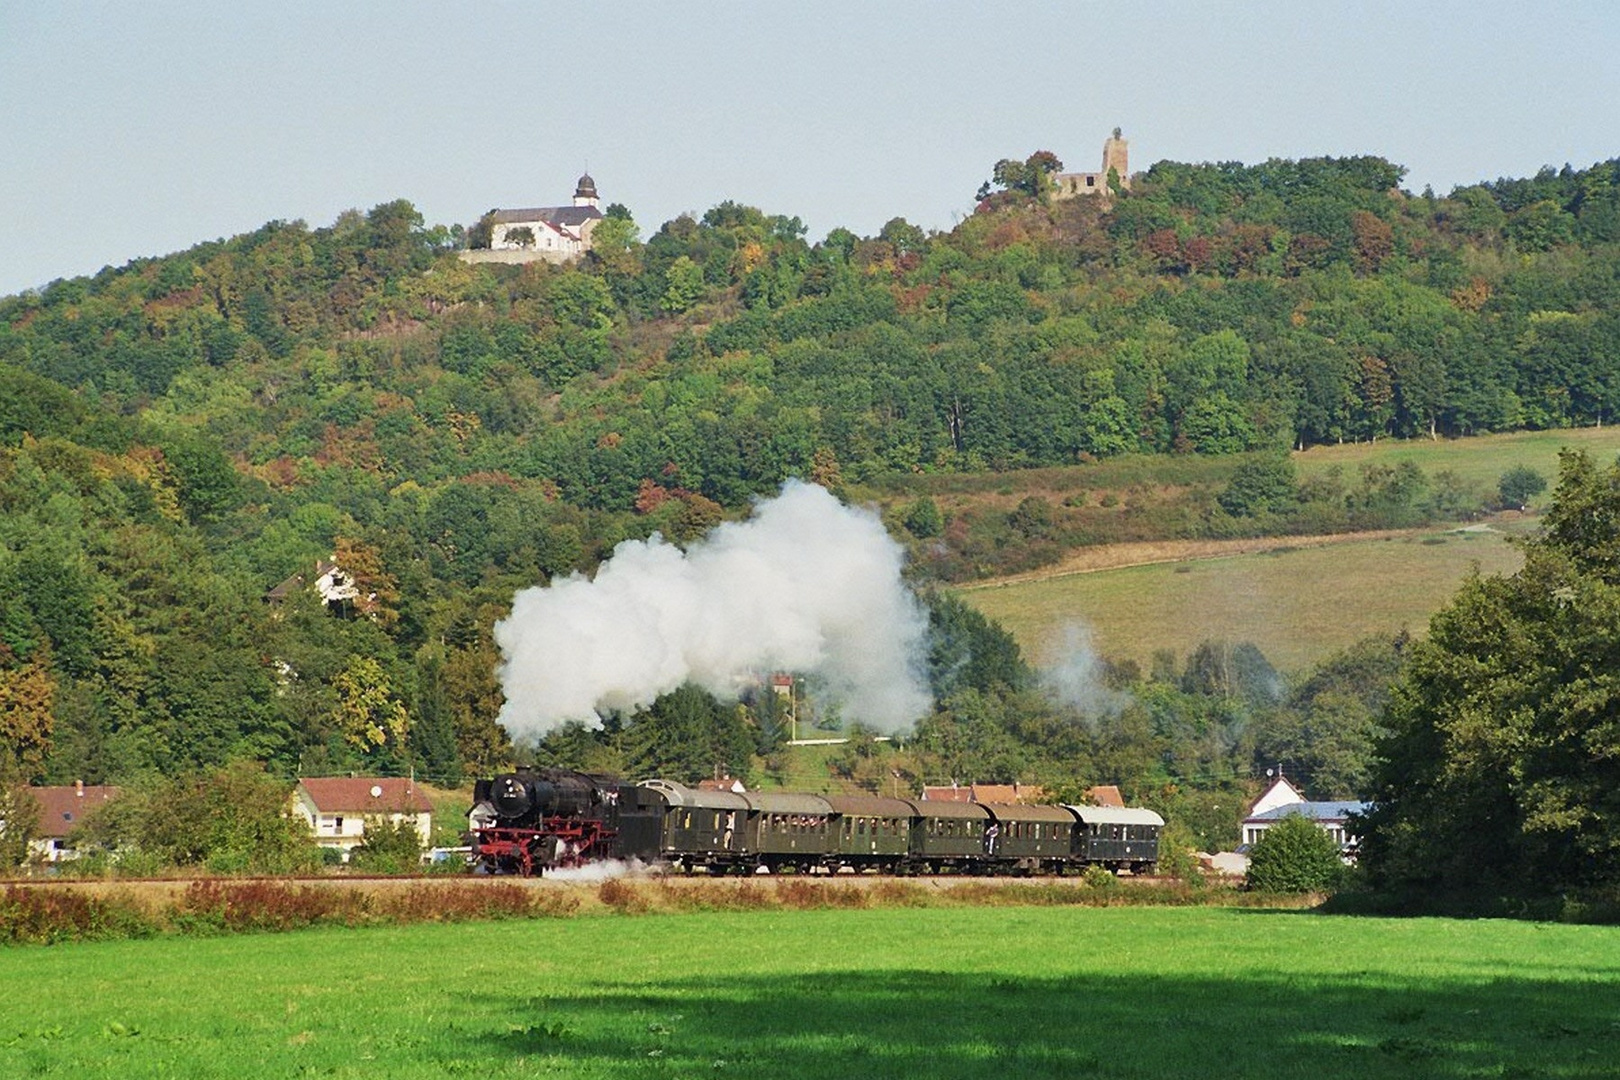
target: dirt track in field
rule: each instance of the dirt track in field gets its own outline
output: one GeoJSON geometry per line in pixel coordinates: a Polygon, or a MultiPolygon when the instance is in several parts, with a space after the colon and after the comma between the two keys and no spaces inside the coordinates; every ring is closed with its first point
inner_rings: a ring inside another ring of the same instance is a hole
{"type": "Polygon", "coordinates": [[[1431,535],[1446,529],[1442,525],[1422,528],[1301,536],[1273,536],[1224,540],[1172,540],[1116,543],[1076,549],[1057,563],[1027,572],[952,586],[959,591],[973,591],[1048,580],[1074,575],[1142,566],[1254,554],[1283,549],[1324,547],[1357,542],[1431,535]]]}

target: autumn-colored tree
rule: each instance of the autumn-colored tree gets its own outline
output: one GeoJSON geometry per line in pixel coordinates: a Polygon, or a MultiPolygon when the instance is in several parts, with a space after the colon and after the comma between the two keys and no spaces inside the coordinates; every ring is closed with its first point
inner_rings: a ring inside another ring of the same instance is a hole
{"type": "Polygon", "coordinates": [[[13,669],[0,669],[0,753],[5,765],[23,780],[37,778],[51,746],[54,722],[52,705],[56,687],[48,665],[38,659],[13,669]]]}
{"type": "Polygon", "coordinates": [[[39,806],[24,783],[5,761],[0,760],[0,870],[16,867],[28,860],[30,853],[30,843],[38,824],[39,806]]]}
{"type": "Polygon", "coordinates": [[[332,725],[348,743],[368,753],[384,747],[403,748],[408,737],[409,718],[404,704],[395,697],[381,664],[370,656],[354,655],[333,680],[337,701],[329,718],[332,725]]]}
{"type": "Polygon", "coordinates": [[[375,546],[354,538],[340,536],[335,539],[333,561],[352,581],[357,591],[355,605],[358,610],[385,627],[392,626],[398,621],[400,596],[396,578],[386,570],[381,554],[375,546]]]}
{"type": "Polygon", "coordinates": [[[682,495],[683,508],[671,525],[670,531],[673,538],[679,542],[684,543],[701,538],[725,519],[724,507],[700,494],[689,492],[682,495]]]}
{"type": "Polygon", "coordinates": [[[668,489],[656,483],[652,480],[644,478],[640,483],[638,493],[634,505],[636,512],[643,515],[652,513],[673,497],[673,493],[668,489]]]}
{"type": "Polygon", "coordinates": [[[444,695],[448,705],[458,751],[465,766],[474,773],[487,774],[510,764],[511,750],[509,735],[496,721],[504,698],[495,674],[500,656],[486,634],[473,629],[473,639],[464,646],[447,650],[440,675],[444,695]]]}
{"type": "Polygon", "coordinates": [[[1357,268],[1364,273],[1375,273],[1381,265],[1394,251],[1394,234],[1390,225],[1372,213],[1365,211],[1357,211],[1351,215],[1351,223],[1354,234],[1354,249],[1357,268]]]}
{"type": "Polygon", "coordinates": [[[822,446],[817,449],[813,455],[809,480],[836,493],[841,487],[843,482],[842,471],[836,452],[830,447],[822,446]]]}

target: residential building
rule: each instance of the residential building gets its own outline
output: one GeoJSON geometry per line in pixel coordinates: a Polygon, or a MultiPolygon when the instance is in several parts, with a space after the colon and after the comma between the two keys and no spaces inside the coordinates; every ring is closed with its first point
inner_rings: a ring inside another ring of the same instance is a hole
{"type": "Polygon", "coordinates": [[[1346,852],[1353,848],[1353,840],[1348,831],[1349,815],[1365,811],[1368,803],[1348,800],[1328,801],[1309,801],[1280,774],[1274,782],[1251,807],[1242,824],[1242,844],[1253,845],[1267,829],[1289,816],[1302,816],[1318,825],[1346,852]]]}
{"type": "Polygon", "coordinates": [[[72,847],[70,836],[89,814],[116,798],[120,790],[117,786],[89,785],[77,781],[74,785],[34,787],[27,789],[39,808],[30,848],[32,857],[40,861],[55,862],[76,859],[80,853],[72,847]]]}
{"type": "Polygon", "coordinates": [[[307,588],[313,588],[320,596],[325,605],[332,613],[342,615],[361,614],[374,618],[379,606],[375,592],[362,595],[356,580],[333,560],[321,560],[316,563],[312,575],[301,572],[291,575],[265,594],[264,600],[273,605],[283,602],[295,593],[307,588]]]}
{"type": "Polygon", "coordinates": [[[338,850],[346,863],[353,850],[364,842],[367,821],[382,820],[397,825],[405,821],[415,826],[424,849],[430,843],[433,805],[413,779],[400,778],[329,777],[300,779],[293,793],[293,811],[306,822],[319,846],[338,850]]]}

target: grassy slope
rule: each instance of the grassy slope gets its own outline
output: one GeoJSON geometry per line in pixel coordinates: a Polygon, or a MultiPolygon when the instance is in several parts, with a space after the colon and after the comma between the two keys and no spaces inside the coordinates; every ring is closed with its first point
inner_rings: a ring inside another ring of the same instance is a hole
{"type": "MultiPolygon", "coordinates": [[[[1368,634],[1408,630],[1423,633],[1430,615],[1447,601],[1475,562],[1484,573],[1513,572],[1520,557],[1500,536],[1451,533],[1439,528],[1423,534],[1376,541],[1351,537],[1325,547],[1292,549],[1287,540],[1278,552],[1183,560],[1174,565],[1138,566],[973,586],[962,593],[971,603],[1009,628],[1032,659],[1044,663],[1060,657],[1065,647],[1067,624],[1079,622],[1092,628],[1096,647],[1106,655],[1148,662],[1154,649],[1169,648],[1183,655],[1206,638],[1254,641],[1281,670],[1304,667],[1368,634]]],[[[1528,464],[1554,480],[1560,448],[1580,446],[1604,462],[1620,451],[1620,428],[1525,433],[1436,442],[1413,440],[1314,448],[1294,456],[1303,478],[1337,467],[1352,479],[1363,464],[1413,461],[1431,475],[1446,468],[1488,490],[1513,465],[1528,464]]],[[[1109,552],[1091,549],[1076,554],[1074,565],[1107,563],[1109,552]]],[[[1162,558],[1175,560],[1178,544],[1163,544],[1162,558]]]]}
{"type": "MultiPolygon", "coordinates": [[[[1241,458],[1193,455],[1129,455],[1088,464],[1002,472],[889,474],[854,492],[857,498],[902,504],[920,494],[931,495],[952,512],[972,508],[1011,509],[1027,496],[1038,495],[1056,504],[1075,494],[1084,494],[1091,505],[1110,493],[1119,499],[1119,513],[1133,496],[1150,503],[1202,485],[1218,492],[1226,484],[1241,458]]],[[[1313,476],[1339,465],[1348,484],[1354,482],[1363,463],[1395,464],[1410,459],[1430,474],[1446,468],[1479,487],[1481,494],[1493,493],[1500,476],[1515,465],[1529,465],[1552,481],[1557,475],[1557,453],[1565,446],[1584,449],[1600,461],[1611,461],[1620,450],[1620,428],[1608,427],[1514,433],[1445,440],[1395,440],[1316,447],[1292,455],[1302,479],[1313,476]]]]}
{"type": "Polygon", "coordinates": [[[1584,449],[1600,463],[1610,463],[1620,451],[1620,428],[1604,427],[1515,433],[1454,440],[1388,440],[1381,442],[1318,447],[1292,455],[1303,479],[1337,465],[1342,467],[1347,479],[1353,479],[1362,463],[1370,462],[1391,465],[1410,460],[1431,474],[1446,468],[1492,492],[1502,474],[1516,465],[1530,465],[1548,478],[1550,485],[1556,481],[1558,452],[1565,447],[1584,449]]]}
{"type": "Polygon", "coordinates": [[[1515,571],[1521,558],[1500,533],[1449,533],[1437,532],[1392,539],[1351,541],[1312,548],[1282,548],[1272,552],[1102,571],[965,591],[964,598],[1012,632],[1030,659],[1044,665],[1061,658],[1070,623],[1090,626],[1096,648],[1105,656],[1136,659],[1146,667],[1155,649],[1170,648],[1182,657],[1204,639],[1254,642],[1281,671],[1300,669],[1369,634],[1407,629],[1423,633],[1429,616],[1447,601],[1475,563],[1485,573],[1515,571]]]}
{"type": "Polygon", "coordinates": [[[331,1076],[630,1077],[722,1075],[794,1078],[1020,1076],[1174,1077],[1202,1074],[1215,1062],[1222,1077],[1272,1079],[1281,1061],[1297,1076],[1612,1076],[1613,1003],[1620,994],[1620,930],[1487,921],[1381,920],[1215,909],[981,908],[707,914],[520,922],[12,949],[0,952],[0,985],[27,990],[0,996],[0,1074],[94,1078],[331,1076]]]}

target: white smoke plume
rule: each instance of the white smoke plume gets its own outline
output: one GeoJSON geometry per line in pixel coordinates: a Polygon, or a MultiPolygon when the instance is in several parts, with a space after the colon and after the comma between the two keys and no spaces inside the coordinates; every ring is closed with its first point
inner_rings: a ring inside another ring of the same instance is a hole
{"type": "Polygon", "coordinates": [[[690,681],[723,699],[733,699],[748,676],[780,670],[818,677],[848,717],[884,731],[904,730],[931,705],[922,671],[927,617],[900,577],[903,553],[873,513],[844,506],[820,486],[789,480],[778,497],[760,502],[748,521],[723,524],[684,551],[660,539],[621,542],[591,580],[579,574],[516,594],[511,615],[494,626],[503,659],[499,673],[506,699],[499,720],[513,735],[540,735],[573,719],[595,724],[604,710],[633,710],[690,681]]]}
{"type": "Polygon", "coordinates": [[[1092,633],[1088,625],[1079,621],[1070,621],[1063,626],[1058,644],[1050,648],[1041,669],[1041,682],[1058,701],[1076,709],[1088,720],[1115,715],[1122,711],[1131,700],[1128,694],[1110,688],[1106,683],[1104,664],[1094,645],[1092,633]]]}

